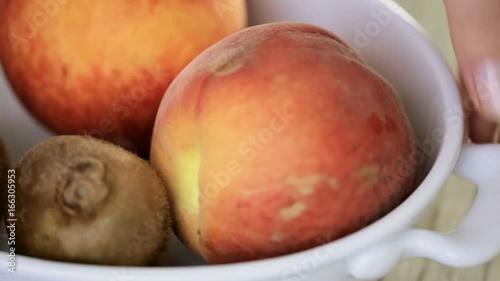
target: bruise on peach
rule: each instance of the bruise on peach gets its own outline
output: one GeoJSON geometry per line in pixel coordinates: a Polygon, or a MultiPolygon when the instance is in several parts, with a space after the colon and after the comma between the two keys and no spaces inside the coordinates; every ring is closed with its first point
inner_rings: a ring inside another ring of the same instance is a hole
{"type": "Polygon", "coordinates": [[[302,202],[295,202],[293,205],[285,207],[280,209],[280,215],[283,219],[288,221],[293,219],[299,216],[304,213],[305,210],[307,210],[307,205],[302,202]]]}
{"type": "Polygon", "coordinates": [[[371,187],[375,185],[376,183],[382,179],[382,172],[379,166],[374,164],[365,164],[367,165],[363,165],[359,168],[353,172],[353,176],[360,179],[364,182],[364,186],[367,187],[371,187]]]}
{"type": "Polygon", "coordinates": [[[300,193],[304,195],[308,195],[313,194],[317,184],[322,182],[326,182],[328,186],[334,189],[338,189],[339,187],[337,180],[324,175],[318,174],[306,176],[304,177],[290,176],[286,179],[286,183],[291,185],[295,187],[300,193]]]}

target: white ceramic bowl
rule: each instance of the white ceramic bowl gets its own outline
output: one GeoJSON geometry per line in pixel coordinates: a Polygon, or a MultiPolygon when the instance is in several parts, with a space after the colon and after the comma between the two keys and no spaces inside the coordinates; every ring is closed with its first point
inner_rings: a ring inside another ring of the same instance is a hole
{"type": "MultiPolygon", "coordinates": [[[[464,144],[464,115],[453,76],[440,55],[412,19],[393,2],[378,0],[316,0],[312,1],[294,0],[250,0],[249,5],[251,25],[279,21],[294,21],[312,23],[331,30],[353,46],[375,69],[393,84],[398,91],[420,141],[419,149],[410,165],[418,165],[421,171],[420,185],[410,198],[385,217],[358,232],[326,245],[279,258],[228,265],[208,266],[194,256],[177,241],[172,246],[170,266],[157,268],[108,267],[61,263],[20,256],[15,257],[16,274],[8,273],[8,263],[2,262],[0,280],[23,281],[132,281],[161,280],[184,281],[309,281],[375,279],[381,277],[403,259],[415,257],[428,257],[449,265],[459,267],[485,263],[500,252],[500,228],[499,215],[500,190],[494,186],[500,179],[500,170],[497,159],[500,159],[500,147],[495,145],[479,145],[464,144]],[[412,228],[417,224],[433,201],[446,179],[452,171],[479,183],[479,194],[468,216],[454,233],[444,234],[412,228]]],[[[15,98],[2,74],[0,81],[0,135],[4,136],[14,159],[18,159],[28,149],[51,134],[31,118],[15,98]]],[[[5,257],[9,253],[4,251],[0,255],[5,257]]],[[[2,249],[7,250],[5,240],[2,249]]]]}

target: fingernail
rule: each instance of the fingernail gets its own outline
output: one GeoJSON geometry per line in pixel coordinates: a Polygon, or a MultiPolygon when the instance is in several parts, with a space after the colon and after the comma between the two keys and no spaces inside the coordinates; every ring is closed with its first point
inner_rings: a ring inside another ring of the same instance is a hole
{"type": "Polygon", "coordinates": [[[476,105],[480,114],[485,118],[493,122],[500,122],[500,62],[496,62],[490,61],[491,62],[486,62],[478,66],[473,73],[471,94],[473,101],[476,105]]]}
{"type": "Polygon", "coordinates": [[[493,143],[499,143],[500,141],[500,123],[498,124],[497,124],[494,134],[493,139],[493,143]]]}

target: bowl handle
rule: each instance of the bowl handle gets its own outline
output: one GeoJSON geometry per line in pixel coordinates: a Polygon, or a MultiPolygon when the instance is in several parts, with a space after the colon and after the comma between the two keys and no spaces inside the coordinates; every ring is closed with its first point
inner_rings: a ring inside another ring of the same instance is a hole
{"type": "Polygon", "coordinates": [[[473,181],[478,185],[478,193],[474,203],[466,217],[452,233],[441,233],[420,229],[410,229],[398,239],[375,246],[364,251],[348,261],[349,273],[359,279],[380,279],[400,262],[405,259],[421,257],[431,259],[451,267],[466,267],[479,265],[488,262],[500,254],[500,145],[496,144],[479,145],[475,144],[465,144],[453,172],[458,175],[473,181]]]}

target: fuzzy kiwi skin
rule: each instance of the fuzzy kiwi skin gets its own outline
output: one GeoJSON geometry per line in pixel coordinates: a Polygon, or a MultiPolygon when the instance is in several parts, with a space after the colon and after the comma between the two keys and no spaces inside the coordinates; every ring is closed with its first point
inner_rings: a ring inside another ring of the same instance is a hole
{"type": "Polygon", "coordinates": [[[6,149],[3,141],[0,137],[0,218],[3,217],[3,214],[6,214],[7,200],[7,182],[9,165],[9,161],[6,149]]]}
{"type": "Polygon", "coordinates": [[[122,148],[101,140],[85,136],[59,136],[50,138],[34,147],[24,155],[16,169],[17,179],[16,195],[18,220],[16,227],[16,249],[19,254],[45,259],[68,262],[103,265],[138,266],[156,265],[159,258],[165,254],[170,237],[171,220],[170,211],[165,188],[162,182],[147,162],[122,148]]]}

